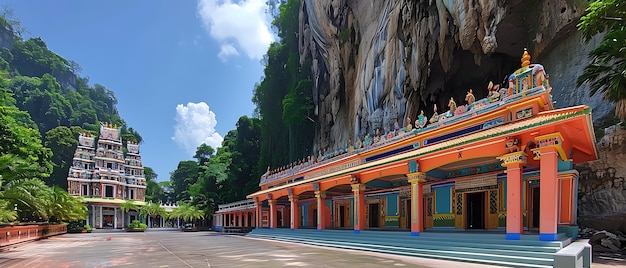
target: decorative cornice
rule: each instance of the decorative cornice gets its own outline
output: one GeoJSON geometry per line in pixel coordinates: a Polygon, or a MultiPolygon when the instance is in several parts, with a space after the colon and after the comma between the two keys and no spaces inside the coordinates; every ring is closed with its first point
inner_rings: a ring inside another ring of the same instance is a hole
{"type": "Polygon", "coordinates": [[[554,133],[535,137],[535,142],[536,140],[537,147],[531,150],[533,154],[535,160],[539,160],[541,157],[541,150],[552,149],[558,153],[560,157],[563,161],[567,160],[567,157],[562,147],[563,139],[559,131],[554,133]]]}
{"type": "Polygon", "coordinates": [[[358,193],[360,191],[365,191],[366,188],[364,184],[351,184],[352,190],[353,192],[358,193]]]}
{"type": "Polygon", "coordinates": [[[502,166],[506,167],[512,164],[519,164],[523,165],[527,163],[527,154],[522,151],[518,151],[520,152],[515,152],[509,153],[499,157],[496,158],[501,161],[502,161],[502,166]]]}
{"type": "Polygon", "coordinates": [[[412,173],[406,174],[408,182],[412,184],[417,183],[421,183],[426,182],[426,173],[424,172],[416,172],[412,173]]]}

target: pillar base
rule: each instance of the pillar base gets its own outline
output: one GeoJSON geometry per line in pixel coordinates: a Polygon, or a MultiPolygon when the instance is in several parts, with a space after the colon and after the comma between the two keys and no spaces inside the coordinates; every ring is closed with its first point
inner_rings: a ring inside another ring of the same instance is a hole
{"type": "Polygon", "coordinates": [[[360,234],[361,232],[361,230],[354,230],[355,235],[356,234],[360,234]]]}
{"type": "Polygon", "coordinates": [[[274,230],[274,228],[270,227],[269,230],[274,230]]]}
{"type": "Polygon", "coordinates": [[[506,233],[506,240],[520,240],[521,238],[521,234],[517,233],[506,233]]]}
{"type": "Polygon", "coordinates": [[[322,232],[322,230],[320,229],[316,229],[316,232],[322,232]]]}
{"type": "Polygon", "coordinates": [[[550,233],[546,234],[540,234],[539,236],[539,240],[542,241],[555,241],[559,240],[556,238],[558,237],[556,233],[550,233]]]}
{"type": "Polygon", "coordinates": [[[419,236],[420,234],[420,232],[411,232],[411,236],[419,236]]]}

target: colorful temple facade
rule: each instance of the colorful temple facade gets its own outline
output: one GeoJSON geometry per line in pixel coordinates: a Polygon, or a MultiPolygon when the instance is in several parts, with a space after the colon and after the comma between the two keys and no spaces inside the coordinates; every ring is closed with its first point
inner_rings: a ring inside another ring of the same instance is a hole
{"type": "Polygon", "coordinates": [[[122,228],[133,220],[138,218],[137,212],[133,211],[125,213],[119,206],[127,200],[133,200],[136,205],[144,205],[146,183],[138,144],[127,142],[127,151],[124,155],[122,140],[119,127],[101,123],[99,139],[84,133],[79,136],[79,141],[68,176],[68,191],[71,196],[82,197],[87,204],[89,212],[86,222],[95,228],[122,228]]]}
{"type": "MultiPolygon", "coordinates": [[[[467,104],[459,106],[451,99],[448,112],[431,117],[428,125],[422,113],[414,127],[407,127],[388,137],[350,147],[346,152],[329,158],[310,159],[289,168],[263,174],[260,183],[260,190],[248,196],[254,204],[255,222],[250,225],[260,228],[286,228],[347,229],[356,232],[366,229],[395,229],[416,235],[433,230],[456,230],[479,229],[505,232],[507,239],[518,240],[525,234],[539,234],[539,240],[552,241],[557,239],[557,234],[577,230],[576,223],[578,174],[572,164],[594,160],[597,156],[590,108],[585,105],[554,110],[548,76],[540,64],[530,64],[530,56],[525,52],[522,58],[522,67],[509,77],[509,85],[498,88],[490,84],[487,98],[475,101],[472,91],[468,91],[467,104]]],[[[221,225],[234,224],[241,214],[237,209],[227,210],[217,212],[221,225]]],[[[242,212],[253,209],[247,206],[242,212]]]]}

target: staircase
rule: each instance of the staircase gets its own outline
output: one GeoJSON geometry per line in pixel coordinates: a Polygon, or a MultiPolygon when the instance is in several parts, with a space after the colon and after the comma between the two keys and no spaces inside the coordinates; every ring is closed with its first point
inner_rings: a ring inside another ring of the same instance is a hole
{"type": "Polygon", "coordinates": [[[412,236],[407,232],[379,231],[362,231],[357,234],[350,230],[326,230],[320,231],[308,229],[293,230],[289,229],[254,229],[247,237],[335,248],[358,250],[415,257],[429,258],[503,266],[516,267],[552,267],[554,254],[572,241],[563,234],[559,234],[559,241],[547,242],[539,240],[538,235],[522,235],[522,240],[505,240],[505,234],[496,234],[488,232],[480,233],[454,232],[424,232],[417,236],[412,236]]]}

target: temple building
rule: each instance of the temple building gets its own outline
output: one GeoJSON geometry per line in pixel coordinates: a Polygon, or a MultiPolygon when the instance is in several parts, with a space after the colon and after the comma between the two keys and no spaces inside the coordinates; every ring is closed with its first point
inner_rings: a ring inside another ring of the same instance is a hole
{"type": "Polygon", "coordinates": [[[591,109],[585,105],[560,109],[554,109],[548,77],[540,64],[530,64],[530,56],[525,52],[522,58],[522,67],[508,78],[508,84],[497,87],[490,84],[487,98],[476,100],[468,88],[467,104],[457,106],[451,98],[448,112],[434,115],[430,120],[420,117],[415,127],[401,130],[394,134],[374,138],[374,142],[350,147],[341,154],[313,159],[286,169],[269,171],[260,178],[260,190],[247,196],[254,202],[255,223],[245,222],[251,206],[244,206],[241,210],[221,208],[217,215],[220,225],[227,226],[239,223],[260,228],[278,228],[347,229],[358,233],[364,230],[399,230],[418,236],[424,232],[441,230],[463,232],[470,229],[501,232],[510,240],[520,240],[525,235],[530,234],[542,241],[555,241],[560,233],[577,233],[578,172],[573,168],[573,164],[597,159],[591,109]]]}
{"type": "Polygon", "coordinates": [[[146,183],[138,145],[129,141],[126,146],[127,152],[123,153],[123,145],[119,127],[108,124],[101,124],[100,135],[97,140],[88,134],[79,135],[79,141],[68,176],[68,191],[71,196],[82,197],[87,204],[89,212],[86,223],[95,228],[123,228],[134,219],[138,219],[137,213],[133,211],[125,213],[119,206],[127,200],[131,200],[137,205],[145,205],[145,195],[146,183]]]}

